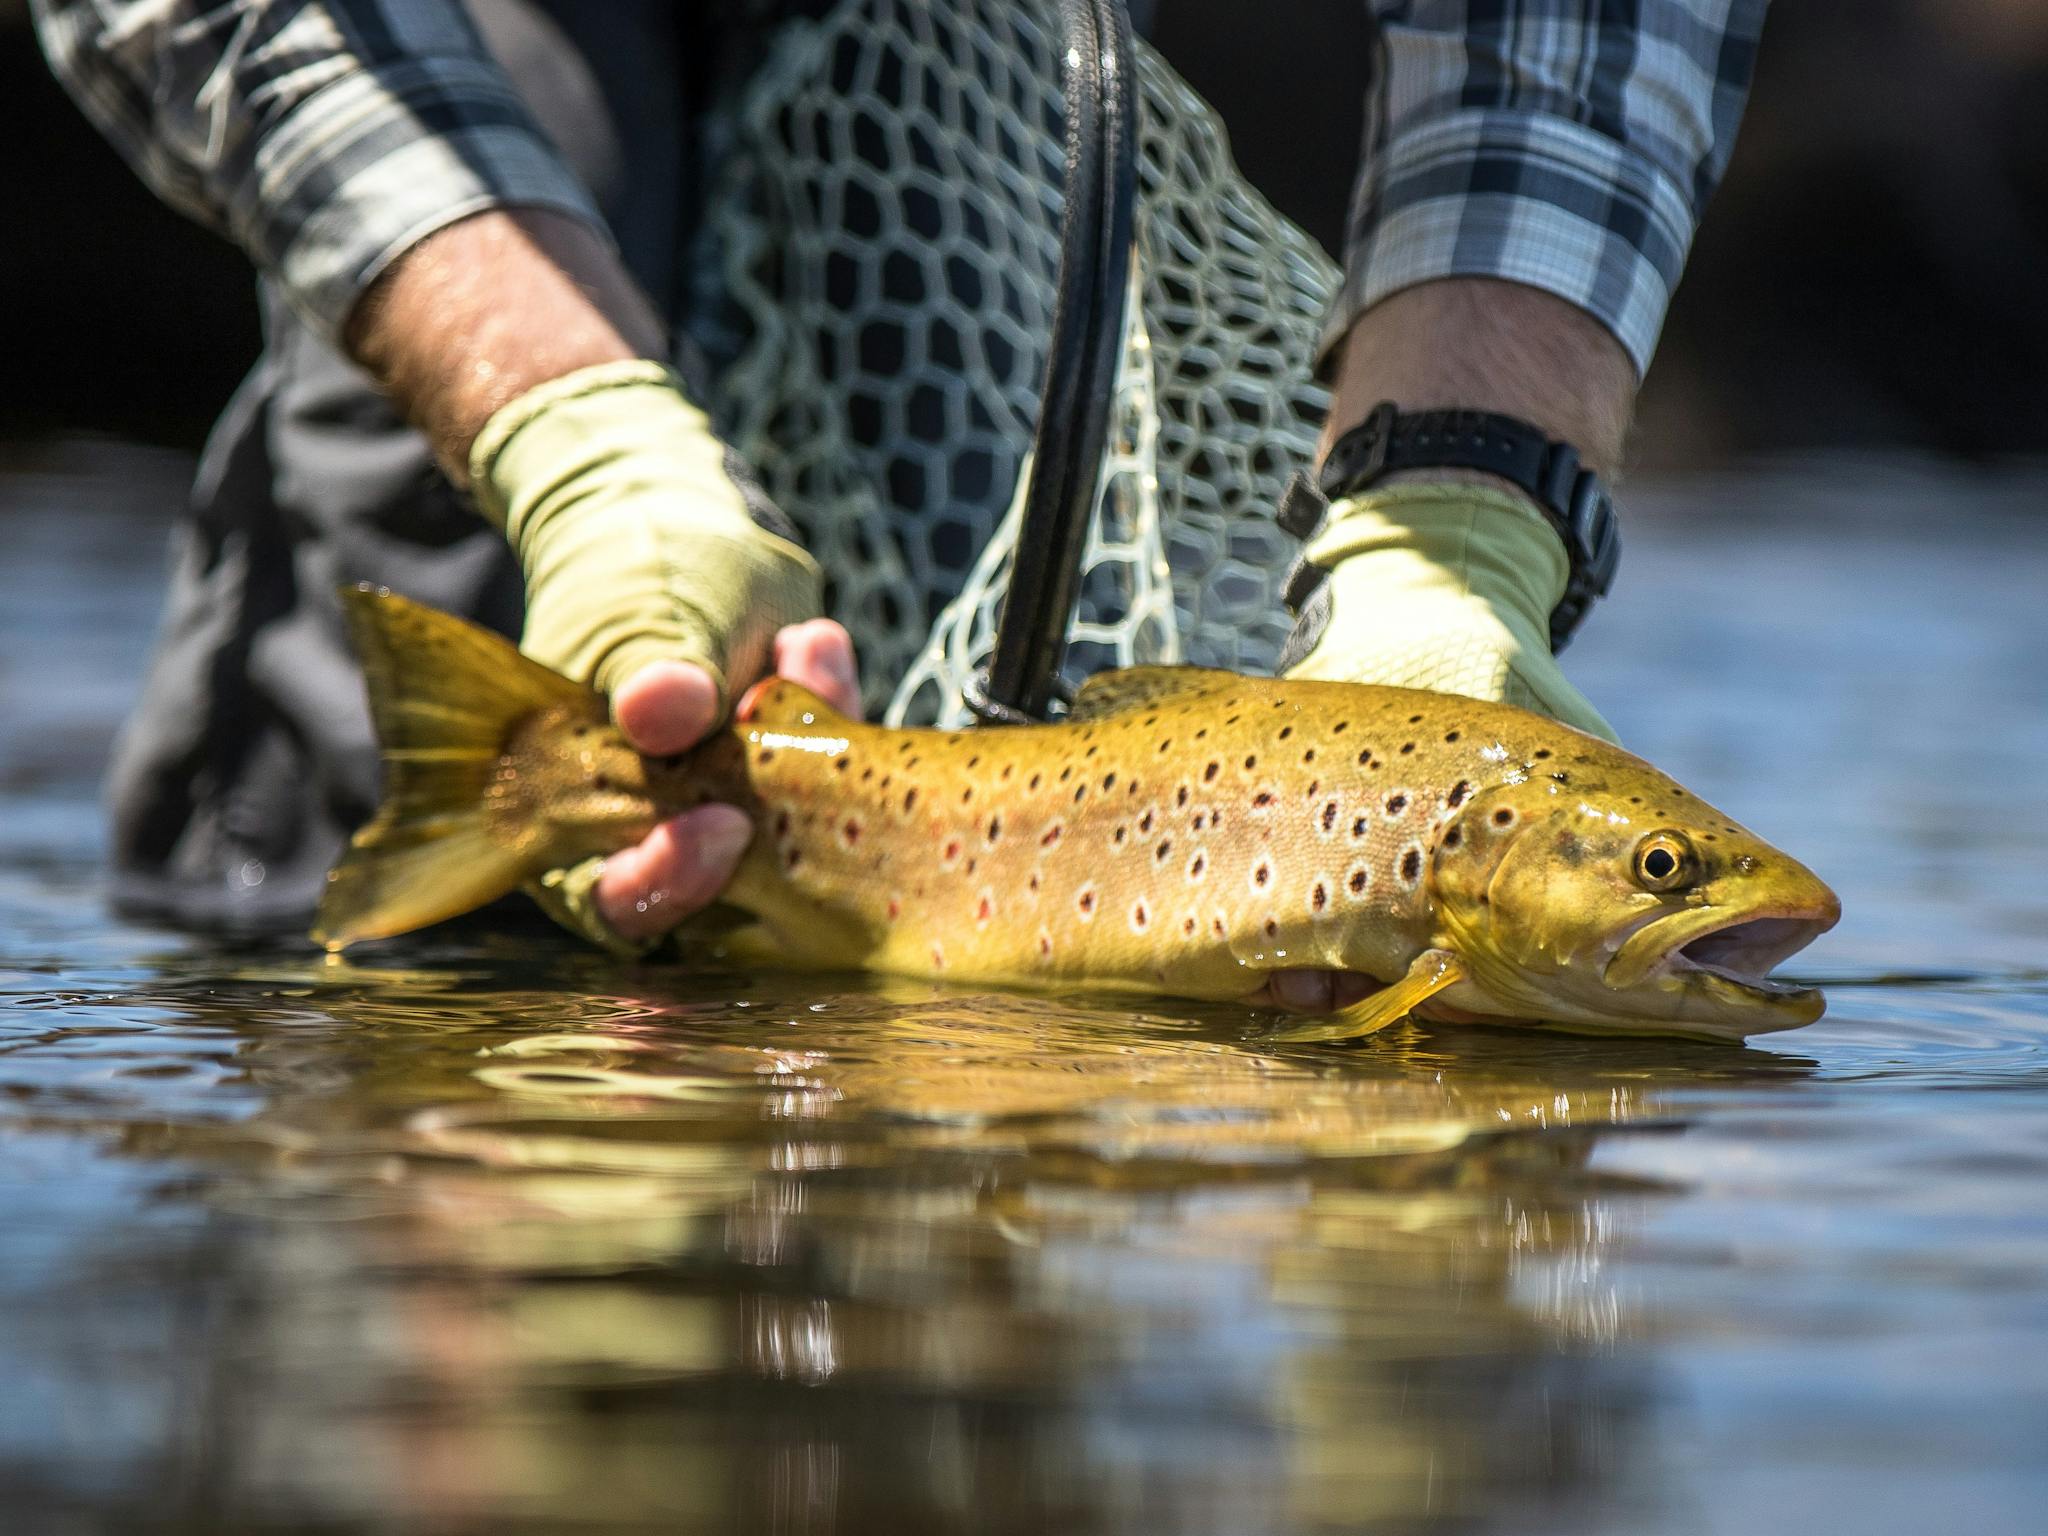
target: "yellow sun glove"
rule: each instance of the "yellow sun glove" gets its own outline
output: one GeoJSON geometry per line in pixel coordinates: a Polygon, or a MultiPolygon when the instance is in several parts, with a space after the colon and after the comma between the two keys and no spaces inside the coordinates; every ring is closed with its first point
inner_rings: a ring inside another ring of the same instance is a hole
{"type": "Polygon", "coordinates": [[[679,660],[705,666],[727,700],[735,678],[741,686],[766,670],[777,631],[821,612],[821,573],[808,553],[757,524],[704,413],[684,397],[674,372],[654,362],[623,362],[587,368],[535,387],[491,416],[469,454],[472,486],[480,510],[503,529],[525,572],[527,609],[522,651],[609,694],[627,677],[653,660],[679,660]]]}
{"type": "Polygon", "coordinates": [[[1305,552],[1307,561],[1328,571],[1329,620],[1313,647],[1286,675],[1428,689],[1514,703],[1614,742],[1615,732],[1563,675],[1549,651],[1549,615],[1564,592],[1570,569],[1562,540],[1531,502],[1505,489],[1462,483],[1405,483],[1337,500],[1305,552]]]}
{"type": "MultiPolygon", "coordinates": [[[[821,612],[821,572],[808,553],[759,525],[726,466],[727,450],[669,368],[644,360],[593,366],[542,384],[497,411],[478,434],[470,453],[471,486],[480,511],[503,530],[523,569],[527,591],[523,652],[608,694],[650,661],[679,660],[706,668],[729,706],[732,690],[769,671],[776,632],[821,612]]],[[[615,934],[595,912],[593,891],[602,861],[592,860],[548,875],[529,891],[558,922],[618,954],[645,951],[615,934]]]]}

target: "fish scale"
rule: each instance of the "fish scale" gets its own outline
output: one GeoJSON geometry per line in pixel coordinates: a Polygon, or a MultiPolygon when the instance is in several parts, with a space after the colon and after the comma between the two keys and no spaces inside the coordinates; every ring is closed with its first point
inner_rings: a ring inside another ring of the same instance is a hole
{"type": "Polygon", "coordinates": [[[1359,1034],[1415,1012],[1726,1036],[1810,1021],[1819,994],[1767,980],[1767,970],[1834,922],[1839,906],[1818,877],[1636,757],[1543,717],[1506,705],[1397,688],[1263,679],[1193,668],[1134,668],[1090,680],[1063,723],[968,731],[896,730],[847,719],[791,681],[758,684],[734,724],[679,758],[644,758],[611,726],[601,697],[525,659],[500,638],[385,592],[343,594],[367,676],[387,770],[386,801],[334,870],[315,936],[332,947],[404,931],[476,906],[543,872],[631,844],[675,812],[715,800],[745,810],[757,831],[721,899],[755,921],[716,942],[745,959],[1033,986],[1081,986],[1226,1000],[1257,996],[1277,971],[1311,969],[1365,976],[1385,986],[1327,1030],[1359,1034]]]}

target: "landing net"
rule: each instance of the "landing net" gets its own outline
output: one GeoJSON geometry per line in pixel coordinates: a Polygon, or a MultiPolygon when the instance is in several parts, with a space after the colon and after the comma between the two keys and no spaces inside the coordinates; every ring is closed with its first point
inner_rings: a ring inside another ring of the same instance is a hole
{"type": "MultiPolygon", "coordinates": [[[[713,408],[726,434],[800,528],[829,575],[828,607],[857,637],[869,699],[892,722],[963,723],[962,685],[987,660],[1007,579],[1058,273],[1062,129],[1056,13],[1045,0],[842,0],[819,18],[786,25],[731,114],[701,270],[710,274],[694,326],[714,358],[713,408]]],[[[1325,254],[1239,177],[1214,112],[1140,43],[1139,190],[1134,287],[1097,517],[1088,545],[1067,676],[1134,662],[1180,662],[1269,671],[1289,628],[1278,592],[1296,548],[1271,517],[1288,477],[1309,460],[1327,401],[1308,364],[1338,276],[1325,254]]]]}

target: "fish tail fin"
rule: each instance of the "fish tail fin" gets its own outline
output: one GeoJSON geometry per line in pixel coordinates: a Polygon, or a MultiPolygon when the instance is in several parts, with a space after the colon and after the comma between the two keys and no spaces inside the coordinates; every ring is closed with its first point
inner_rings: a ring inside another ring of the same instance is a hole
{"type": "Polygon", "coordinates": [[[360,941],[397,935],[468,912],[510,892],[535,873],[537,850],[494,825],[489,813],[491,789],[509,740],[521,721],[544,709],[598,722],[607,714],[602,697],[525,657],[497,634],[379,588],[360,586],[341,592],[343,611],[364,670],[381,756],[385,790],[376,815],[359,830],[329,876],[310,937],[333,952],[360,941]]]}

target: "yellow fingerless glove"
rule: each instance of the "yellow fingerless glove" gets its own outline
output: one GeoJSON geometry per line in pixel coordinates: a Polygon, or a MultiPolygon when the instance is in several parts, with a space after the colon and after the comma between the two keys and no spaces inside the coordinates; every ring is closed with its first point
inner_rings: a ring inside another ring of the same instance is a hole
{"type": "MultiPolygon", "coordinates": [[[[726,449],[668,367],[643,361],[599,365],[541,384],[499,410],[480,431],[469,454],[472,489],[480,511],[503,530],[526,575],[526,616],[521,648],[527,654],[608,694],[643,665],[663,659],[695,663],[708,670],[728,707],[732,690],[769,671],[775,634],[821,612],[822,574],[808,553],[756,524],[726,465],[726,449]]],[[[603,861],[594,859],[548,874],[527,889],[550,915],[573,932],[623,957],[643,953],[659,941],[632,943],[614,932],[596,912],[594,892],[603,861]]]]}
{"type": "Polygon", "coordinates": [[[1306,559],[1328,571],[1330,615],[1315,646],[1286,675],[1427,689],[1513,703],[1614,742],[1614,730],[1563,676],[1549,650],[1549,615],[1564,592],[1570,567],[1559,536],[1531,503],[1507,490],[1467,483],[1406,483],[1338,500],[1306,552],[1306,559]]]}
{"type": "Polygon", "coordinates": [[[472,488],[480,510],[503,530],[525,573],[527,611],[521,647],[527,654],[608,694],[636,670],[657,659],[682,660],[706,667],[729,704],[730,690],[767,671],[777,631],[821,612],[822,574],[808,553],[755,523],[705,414],[685,397],[672,370],[653,362],[622,362],[586,368],[538,386],[496,412],[478,435],[469,454],[472,488]]]}

